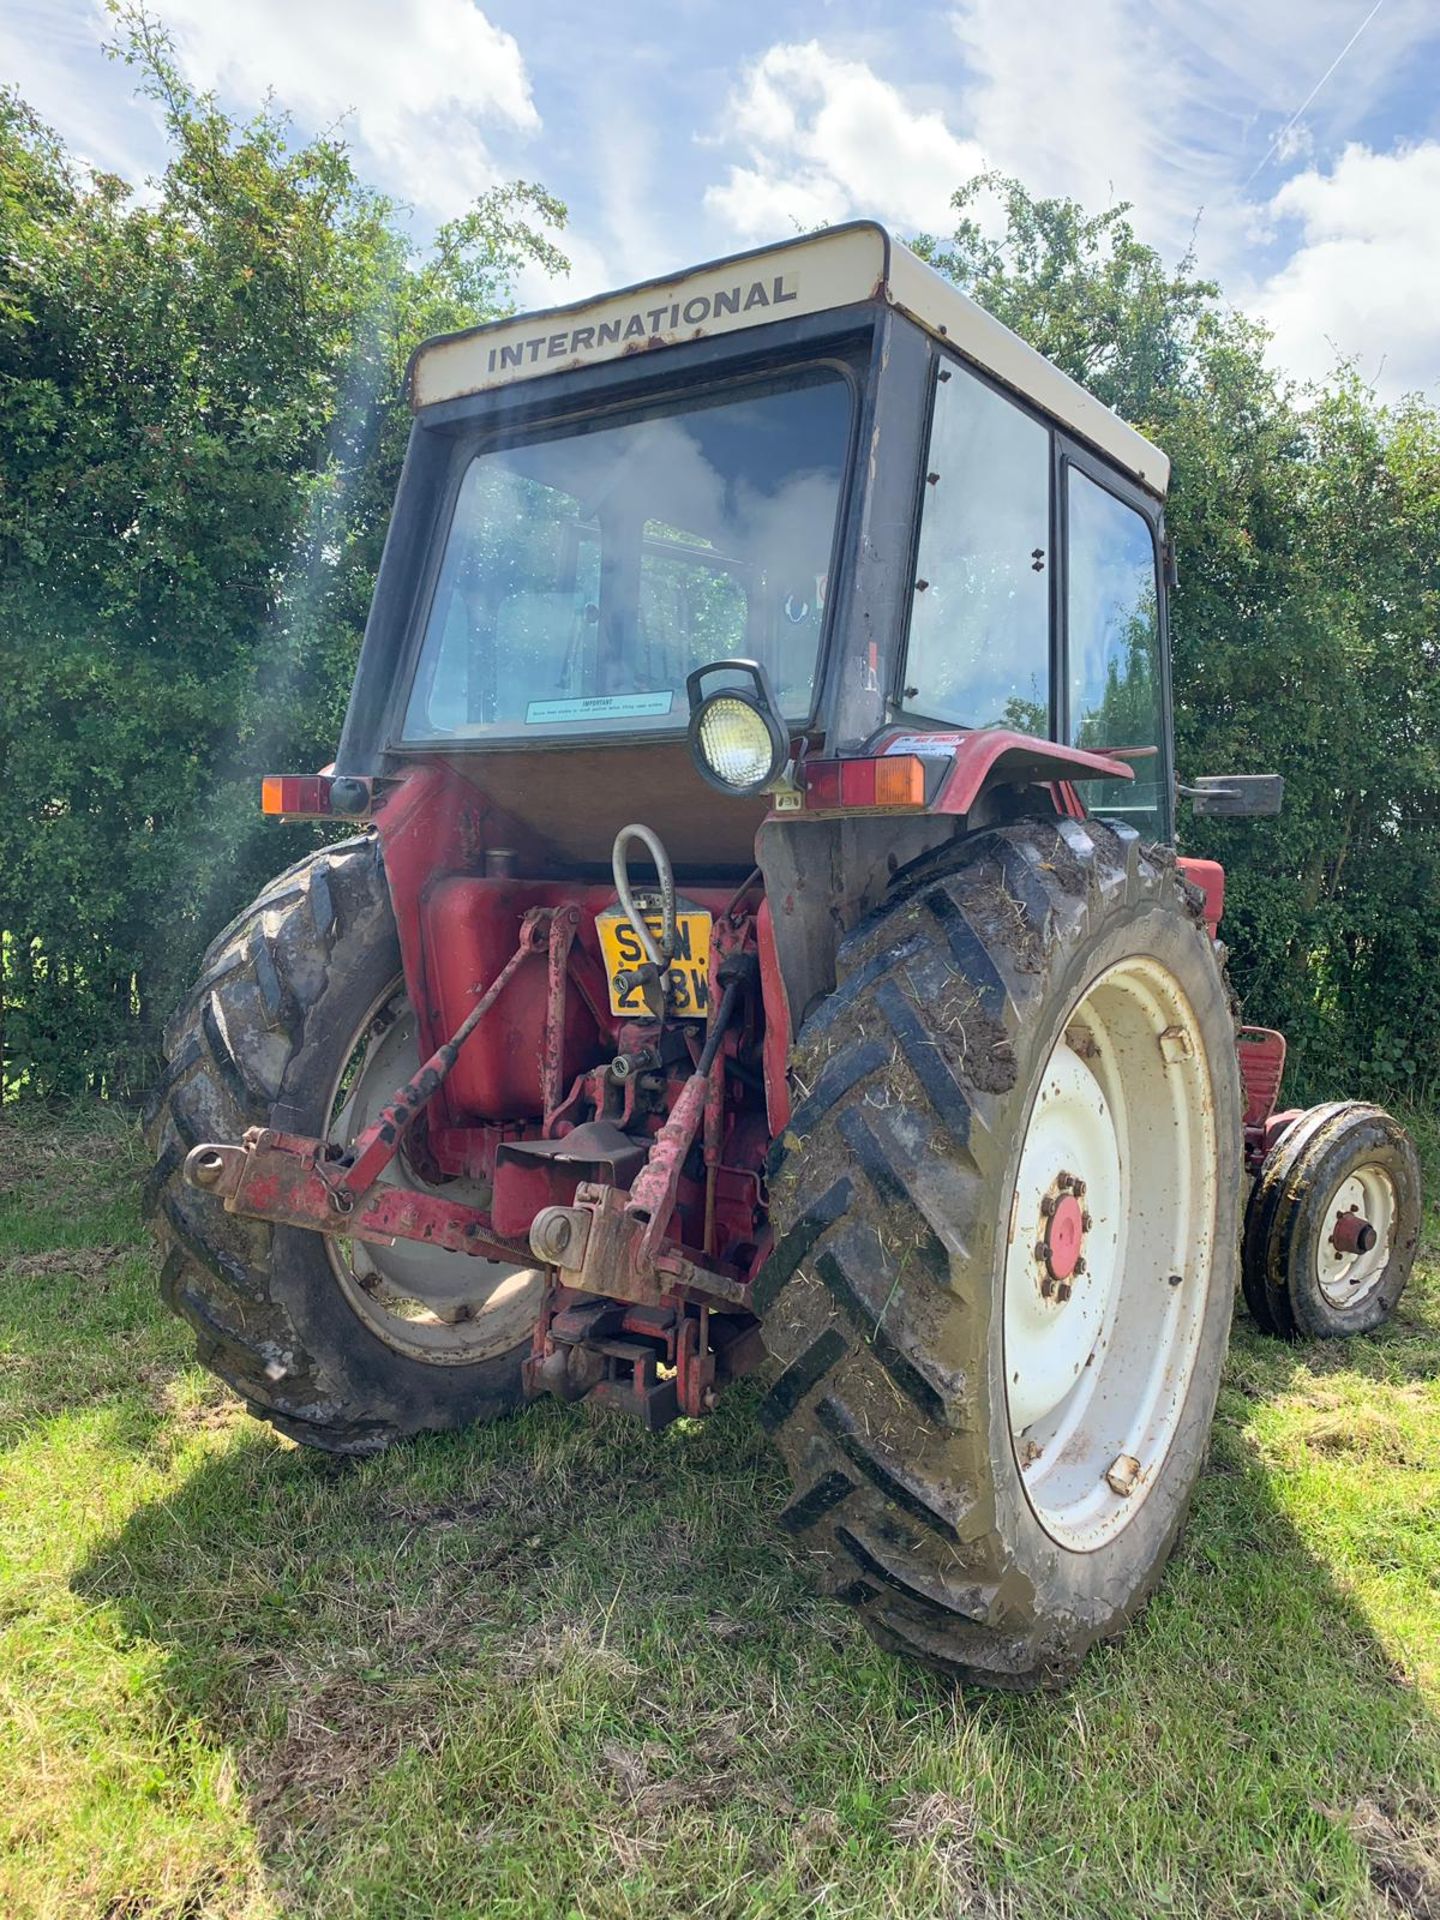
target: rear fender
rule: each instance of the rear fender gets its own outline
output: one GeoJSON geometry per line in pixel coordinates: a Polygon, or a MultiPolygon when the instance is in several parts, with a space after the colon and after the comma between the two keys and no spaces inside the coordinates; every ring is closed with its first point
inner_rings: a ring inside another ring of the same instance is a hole
{"type": "Polygon", "coordinates": [[[1055,783],[1098,778],[1133,780],[1133,770],[1124,760],[1005,729],[981,729],[928,733],[891,729],[879,736],[866,752],[885,757],[908,754],[949,763],[926,810],[947,815],[970,815],[986,792],[995,788],[1052,787],[1055,783]]]}
{"type": "Polygon", "coordinates": [[[1038,805],[1050,813],[1083,814],[1070,782],[1096,778],[1134,779],[1126,762],[1001,728],[929,733],[891,727],[866,744],[866,757],[914,755],[926,765],[925,811],[852,811],[808,817],[803,810],[771,813],[756,835],[756,858],[763,874],[772,918],[771,930],[788,1031],[797,1032],[810,1006],[835,988],[835,954],[843,937],[883,901],[895,872],[932,848],[987,827],[1005,815],[1005,803],[1038,805]]]}

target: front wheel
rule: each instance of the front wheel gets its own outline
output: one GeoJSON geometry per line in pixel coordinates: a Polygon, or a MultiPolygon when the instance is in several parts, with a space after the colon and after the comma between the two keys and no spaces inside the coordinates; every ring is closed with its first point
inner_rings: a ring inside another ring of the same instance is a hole
{"type": "MultiPolygon", "coordinates": [[[[196,1335],[198,1357],[247,1400],[253,1412],[302,1443],[339,1453],[369,1453],[404,1435],[471,1424],[509,1411],[522,1401],[521,1372],[543,1284],[537,1272],[401,1241],[386,1249],[235,1216],[182,1181],[184,1157],[201,1140],[237,1143],[247,1128],[262,1125],[348,1144],[420,1065],[415,1020],[404,989],[398,940],[378,847],[366,838],[325,849],[283,874],[213,943],[195,991],[166,1034],[167,1070],[146,1117],[156,1157],[145,1195],[163,1251],[162,1291],[196,1335]]],[[[403,1151],[382,1177],[425,1188],[424,1169],[403,1151]]],[[[451,1181],[443,1191],[473,1204],[477,1190],[451,1181]]]]}
{"type": "Polygon", "coordinates": [[[1410,1275],[1417,1252],[1421,1219],[1420,1175],[1415,1149],[1403,1127],[1387,1112],[1368,1103],[1335,1101],[1303,1112],[1266,1156],[1246,1209],[1242,1275],[1246,1301],[1261,1331],[1286,1339],[1349,1337],[1372,1332],[1393,1315],[1410,1275]]]}
{"type": "Polygon", "coordinates": [[[802,1097],[783,1141],[772,1193],[778,1245],[757,1285],[765,1339],[783,1369],[762,1409],[797,1485],[781,1521],[812,1552],[827,1586],[856,1605],[877,1640],[965,1679],[1013,1688],[1063,1678],[1095,1640],[1118,1633],[1151,1593],[1175,1541],[1204,1458],[1223,1362],[1233,1294],[1242,1115],[1231,1012],[1214,945],[1178,871],[1124,826],[1028,819],[926,858],[840,950],[837,991],[804,1023],[795,1056],[802,1097]]]}

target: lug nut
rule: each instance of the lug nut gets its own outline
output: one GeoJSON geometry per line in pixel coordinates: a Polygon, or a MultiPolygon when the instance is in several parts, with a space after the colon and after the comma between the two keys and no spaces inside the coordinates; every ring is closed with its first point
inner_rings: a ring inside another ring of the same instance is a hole
{"type": "Polygon", "coordinates": [[[1056,1210],[1058,1202],[1055,1196],[1047,1193],[1040,1201],[1040,1210],[1042,1217],[1049,1218],[1053,1216],[1056,1210]]]}
{"type": "Polygon", "coordinates": [[[1073,1270],[1077,1276],[1082,1275],[1087,1271],[1087,1263],[1083,1257],[1078,1257],[1073,1270]]]}
{"type": "Polygon", "coordinates": [[[1123,1498],[1130,1498],[1141,1474],[1141,1463],[1134,1457],[1121,1453],[1106,1472],[1105,1479],[1112,1492],[1123,1498]]]}
{"type": "Polygon", "coordinates": [[[1089,1232],[1093,1225],[1093,1220],[1090,1213],[1087,1211],[1082,1213],[1082,1231],[1089,1232]]]}
{"type": "Polygon", "coordinates": [[[1082,1200],[1086,1192],[1086,1182],[1082,1179],[1076,1178],[1071,1181],[1071,1190],[1077,1200],[1082,1200]]]}
{"type": "Polygon", "coordinates": [[[1055,1185],[1062,1192],[1070,1191],[1074,1183],[1072,1175],[1067,1171],[1062,1170],[1056,1177],[1055,1185]]]}

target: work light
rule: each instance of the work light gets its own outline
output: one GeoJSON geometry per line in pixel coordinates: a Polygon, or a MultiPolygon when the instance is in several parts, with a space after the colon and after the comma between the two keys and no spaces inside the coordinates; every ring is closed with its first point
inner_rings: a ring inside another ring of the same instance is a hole
{"type": "Polygon", "coordinates": [[[758,662],[739,660],[713,663],[692,673],[687,681],[691,710],[688,741],[698,770],[707,781],[721,791],[734,795],[754,794],[772,785],[785,770],[789,755],[789,736],[777,713],[767,677],[758,662]],[[728,685],[708,695],[703,692],[704,679],[723,672],[733,680],[738,674],[752,680],[751,687],[728,685]]]}

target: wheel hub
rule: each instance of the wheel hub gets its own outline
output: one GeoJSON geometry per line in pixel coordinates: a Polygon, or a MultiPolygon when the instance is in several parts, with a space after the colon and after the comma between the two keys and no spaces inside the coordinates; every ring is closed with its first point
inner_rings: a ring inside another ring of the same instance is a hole
{"type": "Polygon", "coordinates": [[[1070,1299],[1073,1289],[1073,1277],[1087,1271],[1082,1251],[1085,1234],[1092,1224],[1092,1217],[1081,1206],[1087,1183],[1062,1170],[1041,1202],[1041,1213],[1046,1222],[1043,1239],[1036,1246],[1036,1257],[1042,1268],[1041,1291],[1044,1296],[1061,1304],[1070,1299]]]}
{"type": "Polygon", "coordinates": [[[1363,1163],[1353,1169],[1340,1184],[1326,1208],[1330,1229],[1314,1252],[1316,1278],[1325,1296],[1336,1309],[1353,1308],[1380,1284],[1391,1256],[1397,1208],[1394,1184],[1381,1166],[1363,1163]]]}
{"type": "Polygon", "coordinates": [[[1360,1215],[1356,1207],[1337,1215],[1330,1238],[1336,1251],[1343,1254],[1370,1253],[1376,1245],[1378,1236],[1375,1227],[1360,1215]]]}

